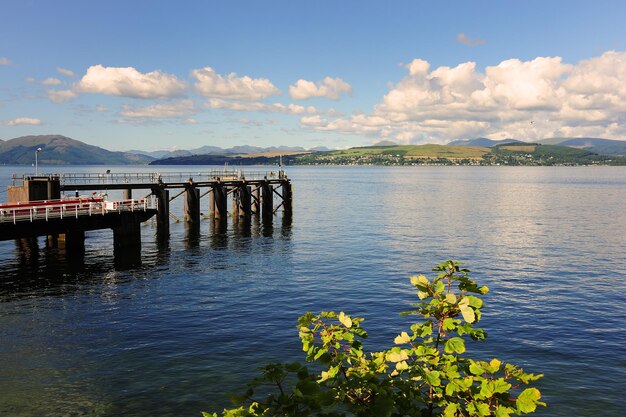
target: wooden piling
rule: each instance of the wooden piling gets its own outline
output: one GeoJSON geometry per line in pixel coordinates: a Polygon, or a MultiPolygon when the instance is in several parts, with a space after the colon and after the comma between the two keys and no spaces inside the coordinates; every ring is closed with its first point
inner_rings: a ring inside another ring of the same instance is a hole
{"type": "Polygon", "coordinates": [[[262,191],[262,206],[261,213],[264,221],[271,220],[273,216],[273,186],[266,181],[261,185],[262,191]]]}
{"type": "Polygon", "coordinates": [[[293,212],[293,198],[292,185],[290,181],[285,180],[281,182],[282,189],[283,207],[283,213],[286,215],[291,216],[293,212]]]}
{"type": "Polygon", "coordinates": [[[121,213],[119,225],[113,228],[114,264],[119,268],[123,269],[140,265],[141,263],[141,236],[140,223],[134,218],[133,213],[121,213]]]}
{"type": "Polygon", "coordinates": [[[153,193],[157,199],[157,233],[160,237],[164,238],[169,236],[169,190],[162,188],[153,189],[153,193]]]}
{"type": "Polygon", "coordinates": [[[244,217],[250,217],[252,210],[252,190],[251,186],[247,186],[245,182],[239,187],[239,198],[241,210],[244,217]]]}
{"type": "Polygon", "coordinates": [[[215,213],[214,217],[221,219],[226,219],[228,215],[227,208],[227,190],[222,184],[218,183],[213,185],[213,189],[215,208],[215,213]]]}
{"type": "Polygon", "coordinates": [[[237,188],[233,189],[232,196],[232,217],[235,221],[239,218],[240,212],[240,198],[239,187],[235,187],[237,188]]]}
{"type": "Polygon", "coordinates": [[[193,223],[200,223],[200,190],[197,188],[192,186],[187,188],[185,192],[184,209],[184,218],[186,222],[193,223]]]}

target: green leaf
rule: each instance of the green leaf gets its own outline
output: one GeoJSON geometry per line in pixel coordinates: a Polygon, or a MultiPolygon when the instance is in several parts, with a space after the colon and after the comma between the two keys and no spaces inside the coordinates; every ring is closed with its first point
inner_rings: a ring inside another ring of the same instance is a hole
{"type": "Polygon", "coordinates": [[[410,281],[412,285],[418,287],[416,286],[426,287],[429,285],[429,281],[424,275],[420,275],[418,276],[412,276],[410,277],[410,281]]]}
{"type": "Polygon", "coordinates": [[[432,387],[441,386],[440,373],[439,371],[426,371],[424,376],[429,385],[434,386],[432,387]]]}
{"type": "Polygon", "coordinates": [[[375,398],[375,402],[371,407],[371,414],[369,413],[367,414],[379,417],[389,417],[393,411],[394,405],[394,400],[387,396],[380,395],[375,398]]]}
{"type": "Polygon", "coordinates": [[[512,408],[504,406],[498,406],[496,409],[495,417],[510,417],[510,414],[515,412],[516,411],[512,408]]]}
{"type": "Polygon", "coordinates": [[[454,319],[450,318],[446,318],[443,322],[442,326],[443,326],[444,331],[451,331],[455,329],[456,327],[456,322],[454,319]]]}
{"type": "Polygon", "coordinates": [[[469,305],[470,301],[468,297],[464,297],[460,302],[459,300],[459,308],[463,317],[464,320],[468,323],[473,323],[475,320],[475,315],[474,311],[469,305]]]}
{"type": "Polygon", "coordinates": [[[406,351],[396,347],[396,348],[391,349],[387,354],[387,360],[394,363],[406,360],[408,359],[408,355],[406,351]]]}
{"type": "Polygon", "coordinates": [[[445,342],[444,349],[446,353],[456,353],[460,354],[465,352],[465,345],[464,340],[460,337],[453,337],[445,342]]]}
{"type": "Polygon", "coordinates": [[[457,302],[457,298],[456,298],[455,294],[451,293],[448,293],[446,296],[446,302],[448,302],[450,304],[454,304],[457,302]]]}
{"type": "Polygon", "coordinates": [[[459,405],[455,403],[449,403],[446,407],[444,411],[444,417],[454,417],[456,416],[458,411],[459,411],[459,405]]]}
{"type": "Polygon", "coordinates": [[[405,344],[410,342],[410,337],[407,332],[402,332],[401,334],[394,339],[394,343],[397,344],[405,344]]]}
{"type": "Polygon", "coordinates": [[[516,402],[517,410],[521,413],[530,413],[534,412],[539,401],[541,397],[540,391],[535,388],[527,388],[519,395],[516,402]]]}
{"type": "Polygon", "coordinates": [[[338,318],[338,319],[342,325],[343,324],[346,328],[351,328],[352,326],[352,321],[348,315],[344,314],[343,310],[342,312],[339,313],[338,318]]]}

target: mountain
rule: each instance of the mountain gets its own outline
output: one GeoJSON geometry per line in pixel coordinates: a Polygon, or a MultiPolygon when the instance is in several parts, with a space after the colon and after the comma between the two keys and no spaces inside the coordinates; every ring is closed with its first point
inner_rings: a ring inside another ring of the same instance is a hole
{"type": "Polygon", "coordinates": [[[521,142],[521,141],[514,139],[493,140],[486,138],[475,138],[477,139],[457,140],[448,143],[449,146],[469,146],[492,147],[501,144],[521,142]]]}
{"type": "Polygon", "coordinates": [[[166,151],[168,150],[154,151],[131,150],[127,152],[143,155],[146,155],[158,159],[162,159],[182,157],[190,157],[196,155],[243,155],[256,154],[268,152],[303,152],[307,151],[303,147],[276,146],[261,148],[263,147],[251,146],[247,145],[237,146],[225,149],[220,147],[207,145],[202,147],[188,150],[182,150],[166,151]]]}
{"type": "Polygon", "coordinates": [[[587,150],[598,154],[609,155],[617,155],[626,156],[626,141],[614,140],[598,138],[590,138],[585,137],[581,138],[550,138],[539,141],[539,143],[550,145],[554,145],[565,146],[587,150]]]}
{"type": "Polygon", "coordinates": [[[146,164],[154,159],[148,156],[125,152],[113,152],[60,135],[41,135],[39,136],[26,136],[0,142],[0,164],[23,164],[30,165],[34,163],[36,150],[39,148],[43,149],[38,153],[39,165],[113,165],[136,164],[146,164]]]}

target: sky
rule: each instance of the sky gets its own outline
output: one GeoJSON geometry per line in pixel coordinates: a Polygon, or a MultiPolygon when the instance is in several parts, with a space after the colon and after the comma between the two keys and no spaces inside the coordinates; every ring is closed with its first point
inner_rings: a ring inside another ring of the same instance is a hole
{"type": "Polygon", "coordinates": [[[111,150],[192,149],[207,145],[226,147],[241,145],[345,148],[370,145],[383,140],[404,144],[446,143],[452,140],[476,138],[535,140],[552,137],[597,137],[626,140],[626,1],[504,1],[322,1],[142,1],[90,1],[0,0],[0,140],[29,135],[60,134],[111,150]]]}

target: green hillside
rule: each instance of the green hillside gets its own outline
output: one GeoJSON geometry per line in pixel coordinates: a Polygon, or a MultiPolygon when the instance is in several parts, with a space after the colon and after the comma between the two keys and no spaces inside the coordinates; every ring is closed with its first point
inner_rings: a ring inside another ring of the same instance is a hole
{"type": "Polygon", "coordinates": [[[61,135],[42,135],[38,136],[26,136],[0,142],[0,164],[30,165],[34,163],[35,153],[38,148],[43,149],[37,154],[40,165],[113,165],[136,164],[145,164],[155,159],[148,156],[122,152],[112,152],[99,147],[90,145],[61,135]]]}

